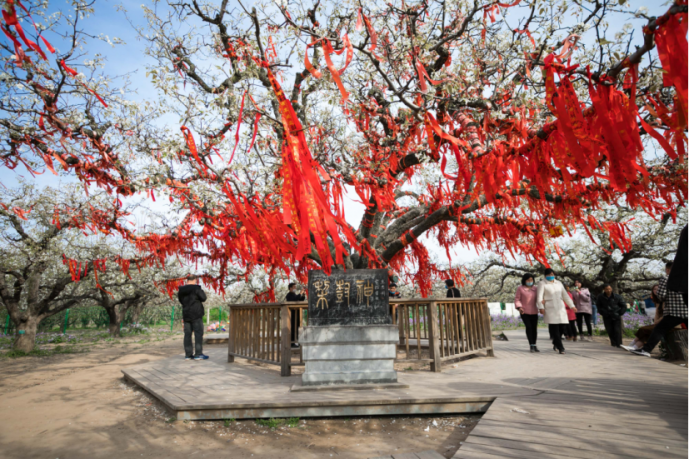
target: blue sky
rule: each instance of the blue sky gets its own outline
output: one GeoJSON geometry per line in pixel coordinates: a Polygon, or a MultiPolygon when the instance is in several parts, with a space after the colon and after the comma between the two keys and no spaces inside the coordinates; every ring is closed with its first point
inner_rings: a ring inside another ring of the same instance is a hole
{"type": "MultiPolygon", "coordinates": [[[[117,37],[124,40],[125,44],[112,47],[103,41],[91,40],[85,50],[89,55],[99,53],[107,57],[107,63],[103,73],[107,75],[117,75],[130,74],[132,88],[136,89],[136,93],[127,95],[128,99],[137,100],[155,96],[155,89],[145,75],[147,58],[144,54],[145,43],[139,40],[129,21],[136,25],[146,25],[142,10],[142,1],[119,1],[97,0],[95,14],[82,22],[83,28],[91,34],[102,34],[112,38],[117,37]],[[119,6],[128,11],[126,16],[119,6]]],[[[630,7],[634,10],[641,6],[647,6],[650,14],[657,15],[662,14],[668,7],[667,2],[629,1],[630,7]]],[[[364,210],[364,206],[350,199],[346,207],[346,217],[351,224],[357,226],[364,210]]],[[[0,182],[10,188],[20,176],[31,177],[18,167],[16,171],[0,170],[0,182]]],[[[56,177],[48,172],[36,179],[39,184],[57,186],[63,181],[74,180],[67,176],[56,177]]],[[[458,262],[472,260],[478,257],[475,250],[458,247],[456,251],[458,262]]],[[[50,11],[71,11],[70,2],[66,0],[50,1],[50,11]]],[[[446,261],[445,252],[434,248],[438,244],[430,241],[432,252],[438,255],[442,263],[446,261]]],[[[634,23],[638,43],[641,36],[641,27],[646,21],[637,19],[634,23]]],[[[61,48],[59,39],[47,33],[47,38],[59,49],[61,48]]],[[[593,34],[589,33],[582,40],[591,43],[593,34]]],[[[614,31],[620,28],[621,24],[611,23],[611,30],[614,31]]],[[[349,193],[350,197],[355,198],[357,194],[349,193]]],[[[511,17],[511,24],[515,22],[511,17]]]]}

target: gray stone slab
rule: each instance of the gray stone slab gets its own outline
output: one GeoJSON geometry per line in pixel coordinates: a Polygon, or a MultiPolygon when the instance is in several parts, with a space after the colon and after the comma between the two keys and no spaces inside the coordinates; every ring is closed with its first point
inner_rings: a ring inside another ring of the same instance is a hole
{"type": "Polygon", "coordinates": [[[371,325],[367,326],[310,326],[304,327],[299,329],[300,344],[304,347],[314,344],[335,343],[398,343],[399,339],[398,327],[395,325],[371,325]]]}
{"type": "Polygon", "coordinates": [[[368,372],[343,372],[302,374],[302,381],[303,385],[344,384],[363,383],[361,384],[372,383],[397,383],[397,373],[394,371],[384,372],[386,371],[370,371],[368,372]]]}
{"type": "Polygon", "coordinates": [[[303,358],[305,361],[310,360],[341,360],[345,359],[349,360],[354,359],[396,359],[396,346],[394,343],[388,344],[356,344],[352,345],[334,344],[314,344],[309,346],[305,346],[303,350],[303,358]]]}
{"type": "Polygon", "coordinates": [[[302,375],[302,385],[333,384],[397,383],[397,375],[394,366],[396,355],[396,344],[399,340],[397,326],[366,325],[368,326],[309,326],[301,329],[300,340],[303,347],[303,360],[305,364],[305,371],[302,375]]]}
{"type": "Polygon", "coordinates": [[[381,359],[361,360],[354,359],[350,360],[315,360],[305,361],[305,372],[303,375],[318,373],[328,374],[349,373],[385,372],[394,372],[394,360],[390,359],[381,359]]]}
{"type": "Polygon", "coordinates": [[[398,383],[374,384],[342,384],[320,385],[315,385],[305,386],[300,383],[292,386],[290,390],[292,392],[302,392],[325,391],[336,391],[349,390],[360,391],[402,389],[408,389],[410,384],[398,383]]]}

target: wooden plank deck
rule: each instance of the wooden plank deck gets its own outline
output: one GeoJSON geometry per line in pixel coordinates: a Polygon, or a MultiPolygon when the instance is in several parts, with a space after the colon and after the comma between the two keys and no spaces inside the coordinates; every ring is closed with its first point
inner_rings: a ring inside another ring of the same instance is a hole
{"type": "Polygon", "coordinates": [[[207,350],[211,360],[199,362],[184,361],[181,356],[144,364],[123,370],[124,374],[178,412],[178,418],[196,419],[285,417],[292,416],[309,417],[365,415],[444,413],[451,411],[487,412],[453,458],[688,458],[688,368],[637,356],[601,343],[566,343],[567,355],[559,355],[550,349],[547,330],[539,330],[541,353],[530,354],[523,330],[505,332],[510,341],[494,341],[496,358],[477,358],[445,366],[441,374],[424,371],[399,373],[399,381],[409,385],[408,389],[353,390],[305,392],[289,392],[300,376],[280,377],[279,369],[239,362],[231,364],[226,362],[226,349],[220,348],[207,350]]]}
{"type": "Polygon", "coordinates": [[[408,386],[400,388],[379,388],[375,390],[289,391],[302,379],[299,374],[281,378],[278,366],[270,367],[243,362],[227,363],[227,351],[223,348],[206,349],[210,359],[205,361],[186,361],[180,356],[144,364],[121,370],[126,378],[140,386],[177,412],[178,418],[194,420],[237,418],[357,416],[374,415],[455,413],[469,412],[483,413],[497,396],[537,394],[537,391],[510,385],[494,385],[478,384],[470,381],[459,384],[455,375],[450,373],[435,374],[425,371],[399,373],[399,382],[408,386]]]}
{"type": "Polygon", "coordinates": [[[566,343],[567,355],[556,354],[548,346],[547,331],[540,330],[542,353],[530,354],[527,349],[523,331],[507,331],[508,342],[495,342],[496,360],[474,360],[462,364],[462,379],[472,379],[476,382],[500,382],[538,391],[535,395],[508,395],[497,398],[453,458],[688,458],[688,368],[634,355],[600,343],[566,343]]]}

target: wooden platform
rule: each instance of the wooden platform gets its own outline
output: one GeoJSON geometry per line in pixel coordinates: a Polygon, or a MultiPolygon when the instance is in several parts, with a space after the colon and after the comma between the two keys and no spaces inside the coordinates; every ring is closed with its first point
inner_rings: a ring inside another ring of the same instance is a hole
{"type": "Polygon", "coordinates": [[[508,331],[509,342],[494,341],[497,360],[474,360],[462,364],[463,378],[476,378],[493,384],[498,380],[508,384],[539,391],[535,396],[513,395],[497,398],[453,458],[688,458],[688,368],[634,355],[626,351],[598,343],[566,343],[567,355],[555,354],[546,343],[547,332],[539,330],[542,353],[530,354],[525,352],[523,331],[508,331]]]}
{"type": "Polygon", "coordinates": [[[425,371],[399,373],[399,382],[405,384],[408,388],[385,388],[373,390],[349,390],[302,392],[290,392],[291,388],[300,382],[301,376],[281,377],[278,369],[272,369],[244,362],[226,363],[227,351],[223,349],[205,350],[211,359],[204,361],[185,361],[182,356],[139,365],[122,371],[126,378],[140,386],[159,399],[176,412],[178,419],[199,420],[236,418],[361,416],[374,415],[465,413],[483,413],[497,396],[537,394],[537,391],[511,386],[478,384],[470,382],[458,384],[456,376],[450,373],[435,374],[425,371]]]}
{"type": "Polygon", "coordinates": [[[347,391],[289,392],[300,376],[280,377],[279,371],[241,362],[227,364],[225,348],[209,350],[210,360],[197,362],[174,358],[144,364],[122,370],[126,377],[143,387],[176,411],[180,419],[198,419],[343,416],[485,412],[480,422],[456,454],[454,458],[688,458],[688,368],[637,356],[601,343],[566,343],[567,355],[559,355],[550,349],[546,330],[539,330],[541,354],[529,353],[523,330],[505,332],[510,341],[494,341],[496,358],[477,358],[462,362],[437,374],[424,371],[399,373],[399,381],[409,385],[409,389],[387,389],[371,391],[347,391]]]}

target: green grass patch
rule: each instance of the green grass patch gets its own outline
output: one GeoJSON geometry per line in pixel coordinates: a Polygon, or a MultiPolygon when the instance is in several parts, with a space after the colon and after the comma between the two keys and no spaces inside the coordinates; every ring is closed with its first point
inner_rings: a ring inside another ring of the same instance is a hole
{"type": "Polygon", "coordinates": [[[293,417],[286,419],[278,419],[274,418],[266,419],[256,419],[255,422],[257,425],[269,428],[273,430],[280,426],[286,426],[290,428],[298,427],[299,421],[299,417],[293,417]]]}
{"type": "Polygon", "coordinates": [[[34,357],[44,357],[62,354],[67,354],[80,353],[84,351],[77,348],[73,346],[64,346],[59,345],[52,349],[42,349],[36,348],[28,353],[23,351],[17,350],[11,350],[1,356],[14,359],[19,358],[31,356],[34,357]]]}
{"type": "Polygon", "coordinates": [[[224,419],[224,425],[225,427],[229,427],[232,422],[235,422],[235,419],[233,418],[229,418],[231,419],[224,419]]]}

